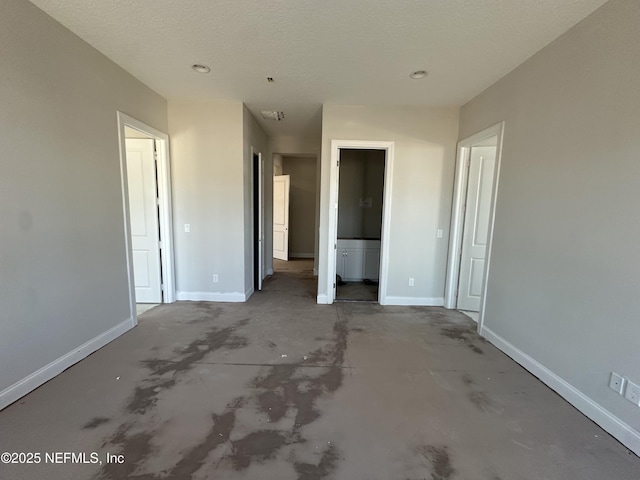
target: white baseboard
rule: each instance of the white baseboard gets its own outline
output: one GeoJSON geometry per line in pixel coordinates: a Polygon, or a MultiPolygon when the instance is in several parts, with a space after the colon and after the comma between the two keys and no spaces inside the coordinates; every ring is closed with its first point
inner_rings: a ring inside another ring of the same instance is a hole
{"type": "Polygon", "coordinates": [[[542,381],[585,415],[609,433],[637,455],[640,456],[640,433],[590,398],[531,357],[488,328],[483,326],[479,332],[482,336],[542,381]]]}
{"type": "Polygon", "coordinates": [[[328,304],[328,296],[325,294],[318,294],[317,297],[317,304],[328,304]]]}
{"type": "Polygon", "coordinates": [[[267,275],[273,275],[274,271],[273,268],[268,268],[267,271],[267,275]]]}
{"type": "Polygon", "coordinates": [[[109,343],[135,326],[133,319],[129,318],[62,356],[5,389],[0,392],[0,411],[6,407],[59,374],[68,368],[109,343]]]}
{"type": "Polygon", "coordinates": [[[387,296],[386,298],[382,299],[381,303],[382,305],[405,306],[443,306],[444,300],[442,297],[437,297],[433,298],[429,297],[405,297],[387,296]]]}
{"type": "Polygon", "coordinates": [[[319,269],[315,268],[313,270],[313,275],[317,277],[318,275],[318,270],[319,269]]]}
{"type": "Polygon", "coordinates": [[[225,293],[217,292],[183,292],[179,291],[175,293],[178,301],[200,301],[223,302],[233,302],[231,303],[245,302],[248,298],[246,293],[236,292],[225,293]]]}
{"type": "Polygon", "coordinates": [[[314,258],[314,254],[312,253],[289,253],[289,257],[291,258],[308,259],[312,259],[314,258]]]}

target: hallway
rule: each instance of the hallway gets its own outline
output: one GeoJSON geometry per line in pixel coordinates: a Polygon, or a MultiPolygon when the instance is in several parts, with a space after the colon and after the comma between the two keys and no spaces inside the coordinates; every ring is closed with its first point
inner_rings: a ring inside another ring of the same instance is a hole
{"type": "Polygon", "coordinates": [[[44,461],[35,465],[0,465],[0,479],[257,479],[365,479],[369,480],[432,479],[514,480],[519,479],[638,479],[640,460],[561,398],[475,333],[475,324],[458,312],[432,307],[381,307],[376,304],[350,303],[322,306],[315,304],[316,281],[307,262],[282,266],[246,304],[183,302],[159,306],[141,315],[139,326],[71,368],[0,413],[0,452],[41,452],[44,461]],[[103,464],[45,464],[44,452],[96,452],[103,464]],[[105,464],[105,453],[124,455],[124,463],[105,464]]]}

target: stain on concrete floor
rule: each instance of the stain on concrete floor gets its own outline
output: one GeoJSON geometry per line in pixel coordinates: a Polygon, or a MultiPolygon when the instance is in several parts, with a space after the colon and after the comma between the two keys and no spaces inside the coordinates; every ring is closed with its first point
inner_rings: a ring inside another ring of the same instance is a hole
{"type": "Polygon", "coordinates": [[[477,480],[552,478],[560,480],[632,479],[640,469],[640,460],[534,378],[477,335],[474,324],[459,313],[435,307],[384,307],[374,304],[315,305],[314,282],[311,262],[302,274],[293,268],[265,282],[265,289],[243,304],[212,304],[205,302],[184,302],[156,307],[143,315],[138,327],[51,381],[0,414],[0,452],[21,446],[46,450],[85,449],[126,455],[126,463],[103,465],[34,465],[0,466],[0,477],[57,480],[76,478],[158,480],[332,479],[477,480]]]}

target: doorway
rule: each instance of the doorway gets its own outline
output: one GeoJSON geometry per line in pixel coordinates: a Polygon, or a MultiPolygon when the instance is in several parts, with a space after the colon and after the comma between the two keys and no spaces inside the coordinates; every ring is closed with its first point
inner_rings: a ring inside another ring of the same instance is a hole
{"type": "Polygon", "coordinates": [[[274,154],[273,215],[273,254],[275,271],[284,269],[285,264],[279,260],[286,262],[295,261],[307,265],[301,260],[310,260],[315,264],[318,236],[317,232],[318,182],[318,165],[317,156],[312,154],[274,154]]]}
{"type": "MultiPolygon", "coordinates": [[[[328,292],[326,304],[339,300],[371,301],[386,305],[388,261],[388,238],[390,221],[394,142],[332,140],[332,151],[330,200],[332,207],[329,212],[328,292]]],[[[326,303],[318,298],[319,303],[326,303]]]]}
{"type": "Polygon", "coordinates": [[[460,310],[478,323],[480,328],[482,324],[487,279],[489,270],[495,201],[497,190],[503,125],[499,124],[460,142],[458,146],[455,192],[445,298],[445,307],[460,310]]]}
{"type": "Polygon", "coordinates": [[[338,192],[336,269],[336,301],[354,301],[377,302],[378,298],[382,220],[385,160],[385,151],[374,149],[340,149],[340,170],[338,192]]]}
{"type": "Polygon", "coordinates": [[[123,199],[125,240],[129,282],[131,319],[137,324],[137,304],[171,303],[175,301],[175,277],[173,265],[173,247],[168,135],[153,128],[119,111],[117,115],[120,143],[121,178],[123,199]]]}
{"type": "Polygon", "coordinates": [[[263,218],[264,192],[264,167],[261,153],[255,152],[252,146],[251,150],[252,172],[252,202],[253,222],[252,226],[253,232],[253,274],[254,280],[253,285],[254,291],[261,291],[264,278],[264,222],[263,218]]]}

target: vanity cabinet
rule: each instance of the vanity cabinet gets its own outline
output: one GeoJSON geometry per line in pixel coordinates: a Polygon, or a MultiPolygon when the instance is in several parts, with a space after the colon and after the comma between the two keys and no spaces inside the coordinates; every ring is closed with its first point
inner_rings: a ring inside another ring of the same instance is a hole
{"type": "Polygon", "coordinates": [[[377,281],[379,276],[380,256],[380,240],[358,239],[337,239],[336,262],[336,273],[341,277],[343,281],[352,282],[357,282],[365,279],[377,281]]]}

